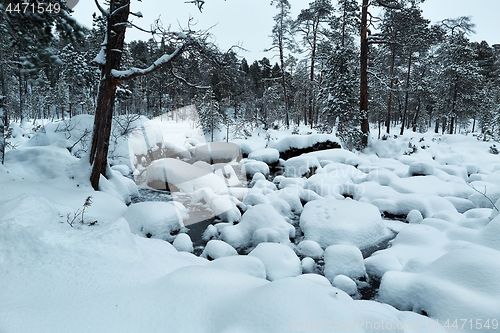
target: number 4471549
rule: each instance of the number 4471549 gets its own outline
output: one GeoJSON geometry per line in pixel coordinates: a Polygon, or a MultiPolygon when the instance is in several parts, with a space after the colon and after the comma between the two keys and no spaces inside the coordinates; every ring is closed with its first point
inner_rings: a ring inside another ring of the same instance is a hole
{"type": "Polygon", "coordinates": [[[60,3],[42,3],[44,2],[32,3],[24,2],[22,3],[8,3],[5,10],[8,13],[17,13],[21,14],[32,13],[36,13],[40,14],[47,13],[53,13],[58,14],[61,10],[60,3]]]}
{"type": "Polygon", "coordinates": [[[443,327],[447,329],[458,329],[462,330],[466,329],[471,330],[479,330],[483,329],[490,330],[488,329],[497,330],[499,326],[499,321],[496,319],[481,319],[458,319],[452,320],[448,319],[443,323],[443,327]]]}

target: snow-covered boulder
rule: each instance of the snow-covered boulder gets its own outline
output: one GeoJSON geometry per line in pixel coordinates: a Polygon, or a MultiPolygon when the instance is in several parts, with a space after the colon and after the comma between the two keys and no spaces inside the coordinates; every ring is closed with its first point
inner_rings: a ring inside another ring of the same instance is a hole
{"type": "Polygon", "coordinates": [[[304,177],[308,178],[314,174],[315,174],[316,170],[321,167],[319,162],[317,158],[313,156],[305,155],[294,157],[289,159],[285,162],[284,169],[285,170],[283,175],[286,177],[304,177]]]}
{"type": "Polygon", "coordinates": [[[252,178],[256,173],[260,173],[266,176],[270,173],[269,167],[265,162],[259,161],[249,160],[245,160],[241,167],[241,171],[243,175],[247,176],[247,178],[252,178]]]}
{"type": "Polygon", "coordinates": [[[277,149],[280,153],[280,157],[286,160],[292,157],[298,156],[304,153],[307,153],[319,150],[323,150],[335,148],[341,148],[340,142],[336,136],[328,134],[312,134],[310,135],[292,135],[286,136],[278,140],[270,142],[269,147],[277,149]]]}
{"type": "Polygon", "coordinates": [[[344,200],[338,200],[330,198],[326,199],[311,201],[306,204],[300,218],[300,226],[304,234],[306,239],[315,241],[325,248],[331,245],[338,244],[352,244],[362,249],[375,244],[387,237],[389,233],[381,219],[379,210],[373,205],[348,199],[344,200]]]}
{"type": "Polygon", "coordinates": [[[408,172],[408,176],[420,176],[433,175],[435,170],[434,166],[431,164],[427,162],[421,161],[417,161],[419,162],[414,162],[409,165],[408,172]]]}
{"type": "Polygon", "coordinates": [[[210,262],[210,266],[212,267],[229,271],[241,273],[263,279],[266,279],[266,269],[263,263],[260,259],[255,256],[241,255],[236,256],[228,256],[220,257],[210,262]]]}
{"type": "Polygon", "coordinates": [[[298,253],[299,254],[303,256],[310,257],[314,259],[319,259],[323,257],[324,252],[320,245],[316,242],[312,240],[303,240],[298,244],[296,249],[298,253]]]}
{"type": "MultiPolygon", "coordinates": [[[[500,253],[481,246],[468,246],[461,249],[450,251],[431,263],[418,273],[390,271],[385,274],[382,279],[379,291],[379,300],[394,306],[401,310],[406,310],[423,313],[444,323],[448,320],[452,323],[455,318],[472,318],[476,321],[483,323],[494,318],[500,318],[500,265],[500,253]]],[[[466,331],[476,331],[468,327],[466,331]]]]}
{"type": "Polygon", "coordinates": [[[147,185],[153,189],[168,190],[175,192],[191,193],[199,189],[207,187],[219,194],[227,194],[227,187],[224,180],[212,173],[177,159],[167,158],[156,160],[149,166],[147,172],[147,185]]]}
{"type": "Polygon", "coordinates": [[[210,260],[225,257],[238,255],[237,251],[230,245],[220,240],[210,240],[206,245],[201,255],[201,256],[210,260]]]}
{"type": "Polygon", "coordinates": [[[324,271],[325,275],[332,283],[337,275],[344,275],[354,280],[357,280],[365,276],[366,273],[362,253],[356,246],[350,245],[331,245],[325,250],[324,257],[325,266],[324,271]]]}
{"type": "Polygon", "coordinates": [[[248,156],[249,159],[252,159],[257,161],[261,161],[269,165],[274,165],[278,163],[280,157],[279,152],[277,149],[271,148],[262,148],[251,152],[248,156]]]}
{"type": "Polygon", "coordinates": [[[253,256],[258,258],[265,264],[267,279],[272,281],[288,277],[294,277],[300,275],[302,272],[301,262],[292,249],[285,245],[273,243],[262,243],[249,253],[249,256],[253,256]]]}
{"type": "Polygon", "coordinates": [[[387,271],[400,271],[407,262],[411,260],[417,259],[423,264],[427,264],[433,261],[447,252],[445,247],[449,240],[444,233],[429,225],[421,224],[410,224],[401,230],[396,237],[391,242],[391,247],[376,252],[364,260],[367,272],[372,275],[380,277],[387,271]]]}
{"type": "MultiPolygon", "coordinates": [[[[295,229],[291,224],[287,223],[283,216],[278,213],[274,208],[274,207],[268,204],[259,204],[249,208],[243,215],[240,222],[237,225],[224,227],[220,232],[220,238],[234,247],[238,249],[250,246],[253,242],[253,238],[257,230],[262,229],[273,229],[279,236],[275,234],[272,237],[281,243],[290,243],[290,237],[295,237],[295,229]]],[[[263,233],[267,236],[271,236],[269,230],[265,230],[261,234],[257,233],[257,237],[263,237],[263,233]]]]}
{"type": "Polygon", "coordinates": [[[150,238],[157,238],[170,241],[174,240],[175,235],[183,228],[183,219],[187,218],[187,210],[179,202],[142,202],[130,205],[127,209],[124,216],[130,226],[131,232],[150,238]]]}
{"type": "Polygon", "coordinates": [[[193,244],[189,235],[184,233],[179,233],[176,237],[172,245],[180,252],[187,252],[191,253],[194,251],[193,244]]]}
{"type": "Polygon", "coordinates": [[[348,295],[353,296],[358,292],[357,286],[355,281],[354,281],[349,277],[345,275],[340,274],[336,276],[335,276],[332,282],[332,285],[337,288],[347,293],[348,295]]]}
{"type": "Polygon", "coordinates": [[[209,143],[197,146],[191,149],[192,162],[199,161],[203,161],[211,164],[224,163],[228,163],[232,161],[239,161],[241,158],[241,154],[239,146],[237,144],[228,142],[209,142],[209,143]]]}

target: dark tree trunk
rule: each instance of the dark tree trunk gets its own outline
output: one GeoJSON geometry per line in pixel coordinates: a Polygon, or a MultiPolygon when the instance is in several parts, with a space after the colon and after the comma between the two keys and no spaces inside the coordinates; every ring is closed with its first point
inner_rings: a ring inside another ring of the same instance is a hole
{"type": "Polygon", "coordinates": [[[369,49],[368,38],[368,12],[369,0],[363,0],[361,22],[361,43],[360,47],[361,51],[360,60],[360,109],[361,117],[362,145],[365,146],[368,144],[369,129],[368,114],[368,53],[369,49]]]}
{"type": "Polygon", "coordinates": [[[416,132],[417,130],[417,125],[420,114],[421,104],[421,99],[419,95],[418,99],[418,103],[415,114],[413,118],[412,124],[412,128],[413,132],[416,132]]]}
{"type": "Polygon", "coordinates": [[[390,132],[391,119],[392,107],[393,96],[394,78],[395,56],[395,47],[393,44],[392,49],[390,71],[390,79],[389,90],[388,107],[387,116],[385,126],[386,124],[386,133],[389,134],[390,132]]]}
{"type": "Polygon", "coordinates": [[[5,155],[5,127],[8,127],[7,111],[5,109],[5,100],[7,95],[5,81],[4,63],[3,54],[3,50],[4,49],[0,48],[0,89],[1,87],[0,94],[0,163],[4,165],[5,155]]]}
{"type": "Polygon", "coordinates": [[[315,66],[317,43],[317,37],[320,20],[319,16],[316,22],[314,22],[313,36],[313,40],[311,53],[310,76],[310,91],[308,103],[309,121],[311,130],[313,128],[314,106],[314,92],[313,94],[315,83],[314,85],[315,73],[315,66]]]}
{"type": "Polygon", "coordinates": [[[106,45],[104,45],[105,62],[101,67],[101,76],[95,116],[92,143],[90,154],[90,162],[92,169],[90,180],[93,188],[98,191],[100,175],[107,176],[107,159],[114,106],[116,86],[118,82],[111,74],[112,70],[119,69],[124,45],[125,34],[130,8],[130,0],[111,0],[107,28],[107,32],[106,45]]]}
{"type": "Polygon", "coordinates": [[[400,131],[400,135],[404,135],[404,127],[407,120],[408,106],[409,98],[409,94],[410,82],[411,72],[412,56],[410,53],[408,63],[407,74],[405,92],[405,103],[403,113],[403,118],[401,127],[400,131]]]}

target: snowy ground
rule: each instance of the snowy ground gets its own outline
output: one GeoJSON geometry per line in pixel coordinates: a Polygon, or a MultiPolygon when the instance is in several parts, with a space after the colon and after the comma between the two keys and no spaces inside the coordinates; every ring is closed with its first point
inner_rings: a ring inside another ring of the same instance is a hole
{"type": "Polygon", "coordinates": [[[356,154],[340,149],[313,152],[279,161],[279,153],[291,147],[299,149],[336,138],[322,135],[293,135],[281,132],[257,133],[248,140],[234,140],[248,159],[204,145],[202,136],[188,124],[160,118],[151,121],[136,119],[137,130],[131,133],[128,141],[118,137],[112,144],[114,153],[112,178],[102,182],[102,191],[94,192],[87,181],[89,172],[84,153],[81,160],[69,153],[84,152],[86,140],[77,141],[91,124],[91,117],[74,117],[75,126],[46,125],[45,132],[32,133],[15,125],[11,142],[17,147],[7,153],[5,166],[0,167],[0,332],[227,332],[500,332],[500,156],[490,153],[491,143],[481,142],[470,136],[455,135],[415,134],[373,142],[365,152],[356,154]],[[177,187],[171,201],[130,203],[138,188],[126,174],[132,172],[142,188],[147,188],[146,180],[161,180],[177,187]],[[193,206],[210,213],[214,223],[205,230],[203,248],[194,255],[193,242],[188,233],[189,226],[197,217],[193,206]],[[186,181],[177,171],[185,166],[196,178],[186,181]],[[266,177],[278,164],[284,175],[266,177]],[[240,183],[243,172],[250,175],[252,181],[240,183]],[[227,162],[211,165],[205,157],[227,162]],[[156,171],[149,171],[149,166],[162,162],[156,171]]]}

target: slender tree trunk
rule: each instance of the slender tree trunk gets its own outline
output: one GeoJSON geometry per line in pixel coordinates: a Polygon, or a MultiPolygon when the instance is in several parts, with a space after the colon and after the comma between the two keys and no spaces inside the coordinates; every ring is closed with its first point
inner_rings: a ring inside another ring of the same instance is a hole
{"type": "Polygon", "coordinates": [[[400,135],[403,135],[404,131],[404,128],[407,118],[408,107],[409,97],[410,79],[411,75],[412,53],[411,55],[410,53],[408,63],[407,74],[405,92],[405,103],[403,113],[403,119],[400,131],[400,135]]]}
{"type": "Polygon", "coordinates": [[[365,147],[368,143],[369,130],[368,113],[368,54],[369,50],[368,37],[368,12],[369,0],[363,0],[362,6],[361,27],[361,43],[360,50],[361,48],[360,63],[360,104],[361,122],[362,140],[361,144],[365,147]]]}
{"type": "Polygon", "coordinates": [[[314,87],[315,63],[317,44],[317,39],[318,31],[320,20],[319,16],[316,22],[314,22],[313,35],[313,40],[311,53],[310,76],[310,91],[308,103],[309,118],[310,128],[313,129],[314,105],[314,93],[313,95],[314,87]]]}
{"type": "Polygon", "coordinates": [[[101,68],[101,75],[94,122],[92,145],[90,153],[90,162],[92,169],[90,180],[93,188],[98,191],[99,180],[101,175],[106,177],[108,164],[107,159],[114,106],[116,87],[118,83],[116,79],[110,74],[113,69],[119,69],[124,45],[125,34],[130,8],[130,0],[111,0],[107,28],[107,35],[104,47],[105,59],[105,63],[101,68]]]}
{"type": "Polygon", "coordinates": [[[417,131],[417,127],[418,119],[420,115],[421,103],[421,98],[419,95],[418,100],[418,104],[416,110],[415,115],[413,118],[412,124],[412,128],[413,132],[415,132],[417,131]]]}
{"type": "Polygon", "coordinates": [[[395,55],[395,47],[393,44],[392,48],[391,52],[392,52],[391,56],[390,75],[389,93],[388,104],[388,108],[386,121],[385,126],[386,124],[386,134],[390,134],[391,117],[392,109],[393,93],[394,83],[394,79],[395,55]]]}
{"type": "Polygon", "coordinates": [[[4,165],[5,157],[5,127],[8,127],[7,116],[7,112],[5,109],[5,101],[7,93],[6,90],[5,78],[4,65],[4,57],[3,48],[0,48],[0,89],[1,87],[0,94],[0,163],[4,165]]]}
{"type": "Polygon", "coordinates": [[[454,129],[456,113],[456,107],[458,95],[458,74],[456,74],[455,77],[453,91],[452,110],[450,125],[449,130],[449,134],[454,134],[454,129]]]}

